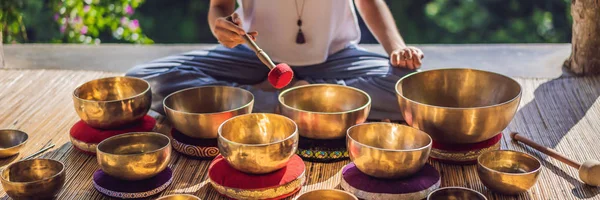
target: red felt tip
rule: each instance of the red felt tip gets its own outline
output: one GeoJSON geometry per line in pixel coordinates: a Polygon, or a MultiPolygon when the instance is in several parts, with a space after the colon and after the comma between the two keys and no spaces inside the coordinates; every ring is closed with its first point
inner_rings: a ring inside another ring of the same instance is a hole
{"type": "Polygon", "coordinates": [[[272,86],[273,86],[278,89],[280,89],[288,85],[292,80],[294,76],[293,70],[290,67],[290,66],[284,63],[280,63],[282,64],[279,64],[269,72],[268,76],[268,80],[272,86]]]}

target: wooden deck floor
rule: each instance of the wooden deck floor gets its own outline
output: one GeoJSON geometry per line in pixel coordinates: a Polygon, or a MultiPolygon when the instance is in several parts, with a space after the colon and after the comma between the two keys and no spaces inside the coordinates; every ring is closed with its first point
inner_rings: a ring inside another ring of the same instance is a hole
{"type": "MultiPolygon", "coordinates": [[[[600,189],[583,185],[577,178],[577,170],[522,146],[510,141],[508,132],[517,131],[576,160],[583,161],[587,159],[600,158],[600,150],[597,146],[600,142],[600,103],[596,102],[600,94],[600,77],[582,78],[566,77],[557,79],[540,78],[536,79],[517,79],[523,87],[523,97],[519,111],[505,132],[501,148],[523,151],[541,158],[544,168],[538,184],[527,193],[517,196],[503,196],[492,193],[483,186],[476,175],[475,166],[457,166],[430,162],[442,173],[442,186],[462,186],[471,188],[481,192],[492,199],[600,199],[600,189]]],[[[48,143],[54,143],[58,146],[40,157],[62,160],[66,165],[67,182],[58,199],[107,199],[93,188],[91,178],[93,173],[98,167],[95,157],[86,155],[74,150],[68,139],[68,131],[78,118],[73,108],[71,93],[77,85],[92,79],[120,74],[107,72],[57,70],[34,70],[0,69],[0,128],[20,129],[30,134],[30,140],[20,155],[0,161],[0,166],[4,166],[38,150],[48,143]]],[[[208,162],[189,159],[175,153],[169,165],[175,172],[173,184],[160,194],[187,193],[196,195],[203,199],[221,199],[206,181],[208,162]]],[[[306,162],[308,181],[301,192],[322,188],[339,188],[340,170],[348,161],[326,164],[306,162]]],[[[159,115],[157,131],[164,132],[170,128],[159,115]]],[[[7,198],[3,190],[0,190],[0,197],[7,198]]]]}

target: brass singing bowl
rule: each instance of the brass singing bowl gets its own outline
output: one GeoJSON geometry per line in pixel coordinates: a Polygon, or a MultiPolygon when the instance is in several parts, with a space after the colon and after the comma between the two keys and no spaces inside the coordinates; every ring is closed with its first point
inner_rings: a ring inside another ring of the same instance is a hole
{"type": "Polygon", "coordinates": [[[361,172],[374,177],[388,179],[396,179],[410,176],[417,172],[424,166],[428,159],[432,144],[432,140],[429,135],[421,131],[411,127],[403,125],[391,123],[363,123],[349,128],[347,132],[347,146],[350,158],[361,172]]]}
{"type": "Polygon", "coordinates": [[[301,194],[294,199],[297,200],[347,200],[358,200],[358,198],[354,195],[348,192],[340,190],[334,189],[318,189],[320,190],[315,190],[311,191],[301,194]]]}
{"type": "Polygon", "coordinates": [[[0,158],[4,158],[12,156],[18,154],[20,150],[26,143],[28,139],[28,134],[24,132],[18,130],[4,129],[0,129],[0,158]]]}
{"type": "Polygon", "coordinates": [[[253,174],[263,174],[272,172],[283,168],[297,149],[299,136],[296,124],[290,119],[284,116],[274,114],[252,113],[231,118],[223,123],[219,128],[218,146],[221,154],[232,167],[243,172],[253,174]]]}
{"type": "Polygon", "coordinates": [[[446,187],[435,190],[428,195],[427,200],[487,200],[487,198],[482,194],[481,193],[471,189],[462,187],[446,187]]]}
{"type": "Polygon", "coordinates": [[[279,96],[279,106],[281,114],[290,118],[295,121],[298,126],[300,136],[315,139],[335,139],[344,138],[347,130],[351,126],[365,122],[370,111],[371,105],[371,99],[368,94],[358,89],[346,86],[331,84],[313,84],[290,88],[284,91],[279,96]]]}
{"type": "Polygon", "coordinates": [[[8,195],[10,197],[17,200],[20,199],[51,199],[59,193],[65,184],[65,168],[64,164],[56,160],[44,159],[31,159],[16,162],[10,165],[3,170],[1,176],[1,182],[4,190],[8,195]]]}
{"type": "Polygon", "coordinates": [[[513,118],[520,102],[521,96],[521,86],[513,79],[503,75],[485,71],[470,69],[439,69],[419,72],[408,75],[397,82],[396,89],[398,100],[404,119],[408,124],[429,134],[435,141],[452,144],[463,143],[475,143],[484,141],[493,137],[506,128],[513,118]]]}
{"type": "Polygon", "coordinates": [[[236,116],[253,112],[254,97],[252,93],[246,90],[239,88],[223,86],[206,86],[181,90],[171,94],[166,97],[163,102],[166,115],[175,128],[182,133],[190,137],[197,138],[217,138],[218,127],[226,120],[236,116]]]}
{"type": "Polygon", "coordinates": [[[139,120],[145,116],[150,109],[152,94],[150,84],[146,81],[138,78],[128,77],[111,77],[92,80],[81,85],[74,90],[73,97],[74,107],[77,113],[82,120],[89,125],[95,128],[108,129],[119,127],[139,120]]]}
{"type": "Polygon", "coordinates": [[[172,194],[174,195],[170,195],[158,198],[157,200],[199,200],[201,199],[197,197],[192,195],[184,194],[172,194]]]}
{"type": "Polygon", "coordinates": [[[171,155],[171,146],[169,137],[159,133],[149,132],[136,132],[113,136],[101,142],[97,145],[97,160],[102,171],[113,177],[124,180],[129,180],[133,181],[147,179],[152,177],[163,171],[168,165],[171,155]]]}
{"type": "Polygon", "coordinates": [[[535,185],[541,172],[541,162],[536,158],[530,155],[520,152],[508,150],[498,150],[496,151],[487,152],[478,156],[478,166],[477,170],[479,178],[486,187],[491,190],[498,193],[510,195],[514,195],[525,192],[535,185]]]}

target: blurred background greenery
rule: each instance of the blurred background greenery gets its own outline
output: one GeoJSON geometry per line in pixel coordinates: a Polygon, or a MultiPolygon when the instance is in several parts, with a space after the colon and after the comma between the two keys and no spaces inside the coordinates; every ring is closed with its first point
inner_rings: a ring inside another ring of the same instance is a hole
{"type": "MultiPolygon", "coordinates": [[[[215,43],[207,22],[207,15],[209,0],[0,0],[0,23],[4,43],[85,43],[89,44],[110,43],[215,43]]],[[[401,33],[407,42],[415,44],[440,43],[565,43],[570,41],[571,31],[570,0],[387,0],[401,33]]],[[[362,43],[377,43],[361,20],[360,24],[363,31],[362,43]]]]}

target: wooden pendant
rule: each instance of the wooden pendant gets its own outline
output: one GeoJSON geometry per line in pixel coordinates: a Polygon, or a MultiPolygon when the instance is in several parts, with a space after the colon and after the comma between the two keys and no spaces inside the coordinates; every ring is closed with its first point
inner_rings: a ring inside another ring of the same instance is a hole
{"type": "Polygon", "coordinates": [[[299,44],[304,44],[305,42],[305,38],[303,32],[302,33],[301,29],[299,29],[296,39],[296,43],[299,44]]]}

